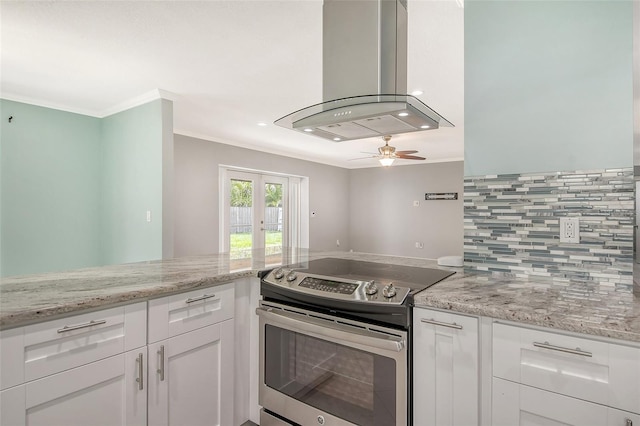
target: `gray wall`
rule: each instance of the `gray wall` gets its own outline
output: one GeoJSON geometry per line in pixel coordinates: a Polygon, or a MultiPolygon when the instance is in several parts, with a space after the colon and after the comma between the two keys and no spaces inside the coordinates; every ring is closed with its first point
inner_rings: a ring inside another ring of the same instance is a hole
{"type": "Polygon", "coordinates": [[[463,162],[449,162],[385,168],[381,167],[350,170],[350,247],[355,251],[426,258],[435,258],[446,255],[463,255],[463,162]],[[455,201],[424,201],[426,192],[458,192],[460,198],[455,201]],[[422,242],[425,248],[419,249],[415,247],[415,242],[422,242]],[[413,207],[414,199],[419,201],[419,207],[413,207]]]}
{"type": "Polygon", "coordinates": [[[200,254],[215,253],[219,251],[219,203],[219,164],[309,177],[310,202],[310,212],[316,212],[316,216],[310,219],[309,242],[310,248],[316,250],[328,250],[337,249],[335,240],[340,239],[342,249],[349,247],[349,234],[348,230],[349,218],[349,175],[348,170],[336,167],[265,153],[175,134],[174,139],[175,206],[174,251],[175,257],[200,254]]]}
{"type": "Polygon", "coordinates": [[[465,176],[495,174],[628,167],[632,164],[632,2],[628,0],[612,1],[476,1],[465,2],[465,176]]]}

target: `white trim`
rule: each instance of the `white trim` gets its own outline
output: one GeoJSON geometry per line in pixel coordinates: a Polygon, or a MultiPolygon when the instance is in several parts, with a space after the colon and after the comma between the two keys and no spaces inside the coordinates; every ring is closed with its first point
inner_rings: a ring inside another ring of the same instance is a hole
{"type": "Polygon", "coordinates": [[[66,105],[58,104],[53,102],[45,101],[20,95],[3,92],[0,97],[5,100],[23,103],[36,106],[58,110],[66,112],[88,116],[96,118],[100,118],[98,111],[93,110],[71,107],[66,105]]]}
{"type": "Polygon", "coordinates": [[[102,118],[116,114],[158,99],[165,99],[173,101],[178,98],[176,94],[157,88],[148,92],[115,105],[100,112],[100,118],[102,118]]]}
{"type": "Polygon", "coordinates": [[[253,182],[254,187],[253,196],[254,228],[252,245],[253,249],[264,249],[264,244],[263,234],[255,231],[262,226],[258,222],[259,218],[264,218],[264,187],[267,182],[282,184],[284,188],[283,195],[283,247],[294,251],[300,248],[309,248],[309,181],[308,177],[251,169],[219,164],[219,251],[225,253],[230,252],[228,233],[230,223],[228,211],[230,200],[230,187],[229,183],[231,179],[239,179],[253,182]]]}
{"type": "Polygon", "coordinates": [[[97,110],[78,108],[70,106],[10,93],[3,92],[0,96],[0,98],[12,101],[24,103],[36,106],[48,108],[98,118],[104,118],[117,113],[122,112],[158,99],[165,99],[174,101],[179,97],[175,94],[161,89],[154,89],[146,93],[127,100],[103,110],[97,110]]]}
{"type": "Polygon", "coordinates": [[[301,175],[296,175],[285,173],[266,170],[256,169],[244,167],[228,165],[224,164],[219,164],[219,167],[223,167],[231,171],[237,171],[250,173],[261,174],[283,177],[289,177],[306,178],[301,175]]]}

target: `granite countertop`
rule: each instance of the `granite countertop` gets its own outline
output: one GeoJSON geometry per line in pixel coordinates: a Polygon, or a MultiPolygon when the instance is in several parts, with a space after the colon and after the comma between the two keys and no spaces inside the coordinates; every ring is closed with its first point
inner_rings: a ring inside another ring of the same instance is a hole
{"type": "MultiPolygon", "coordinates": [[[[630,293],[617,291],[612,287],[580,282],[563,282],[534,277],[526,279],[465,272],[464,268],[441,268],[432,260],[348,252],[312,252],[300,250],[294,252],[286,251],[280,262],[285,264],[325,257],[335,257],[383,263],[454,270],[456,274],[418,294],[415,299],[416,306],[438,308],[462,313],[489,317],[604,337],[640,342],[640,298],[630,293]]],[[[183,291],[220,284],[242,278],[255,277],[258,271],[266,268],[263,252],[253,252],[253,258],[244,260],[230,260],[227,254],[190,257],[83,269],[74,271],[2,278],[0,285],[0,328],[10,328],[119,304],[132,303],[183,291]]]]}

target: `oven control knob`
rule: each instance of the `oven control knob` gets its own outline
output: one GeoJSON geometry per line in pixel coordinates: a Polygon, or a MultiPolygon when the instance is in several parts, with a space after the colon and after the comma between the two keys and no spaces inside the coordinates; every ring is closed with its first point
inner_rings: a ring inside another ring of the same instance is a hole
{"type": "Polygon", "coordinates": [[[292,271],[287,274],[286,279],[287,281],[292,282],[296,280],[297,276],[296,272],[294,271],[292,271]]]}
{"type": "Polygon", "coordinates": [[[324,425],[325,423],[325,419],[322,415],[318,415],[320,416],[317,416],[317,421],[319,425],[324,425]]]}
{"type": "Polygon", "coordinates": [[[387,298],[391,298],[395,296],[396,294],[396,290],[392,283],[389,284],[383,288],[383,296],[387,298]]]}
{"type": "Polygon", "coordinates": [[[274,273],[274,275],[275,279],[279,279],[278,280],[283,278],[285,273],[283,269],[284,268],[278,268],[274,273]]]}
{"type": "Polygon", "coordinates": [[[367,295],[373,295],[377,293],[378,289],[377,285],[374,280],[372,280],[367,282],[364,286],[364,290],[367,295]]]}

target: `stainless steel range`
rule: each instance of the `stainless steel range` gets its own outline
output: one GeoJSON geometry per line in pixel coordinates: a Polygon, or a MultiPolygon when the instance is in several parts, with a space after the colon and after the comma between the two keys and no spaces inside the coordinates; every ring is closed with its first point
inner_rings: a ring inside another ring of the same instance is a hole
{"type": "Polygon", "coordinates": [[[453,274],[451,271],[393,265],[342,259],[326,258],[275,269],[265,274],[261,281],[262,300],[257,311],[260,322],[260,376],[259,401],[262,406],[261,426],[280,425],[342,425],[393,426],[411,424],[411,330],[413,298],[419,292],[453,274]]]}

